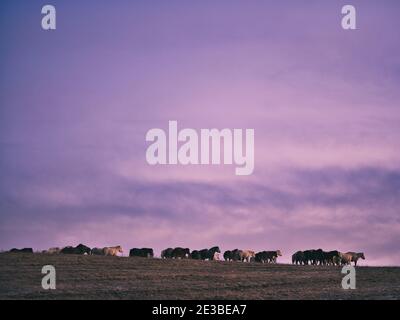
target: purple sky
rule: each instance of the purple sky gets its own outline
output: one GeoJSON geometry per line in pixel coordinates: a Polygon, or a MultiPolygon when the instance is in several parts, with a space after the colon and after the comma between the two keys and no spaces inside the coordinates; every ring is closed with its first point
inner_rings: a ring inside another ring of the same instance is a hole
{"type": "Polygon", "coordinates": [[[319,248],[344,251],[364,251],[367,258],[363,265],[400,265],[400,1],[370,1],[227,1],[20,1],[0,1],[0,249],[29,246],[38,249],[82,243],[92,246],[122,245],[126,249],[134,247],[154,247],[157,255],[165,247],[183,246],[196,249],[218,245],[223,249],[283,250],[285,262],[298,249],[319,248]],[[255,171],[251,177],[234,176],[234,166],[148,166],[145,160],[146,132],[152,128],[167,128],[169,120],[178,120],[178,128],[255,128],[255,171]],[[55,4],[57,11],[57,30],[48,32],[41,29],[41,5],[55,4]],[[344,31],[341,27],[341,6],[350,3],[357,8],[357,31],[344,31]]]}

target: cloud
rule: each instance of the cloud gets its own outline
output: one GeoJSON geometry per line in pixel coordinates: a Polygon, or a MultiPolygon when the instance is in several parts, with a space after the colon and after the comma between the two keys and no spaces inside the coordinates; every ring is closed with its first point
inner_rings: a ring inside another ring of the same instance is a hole
{"type": "MultiPolygon", "coordinates": [[[[2,216],[2,242],[8,243],[21,242],[12,226],[23,224],[25,218],[23,213],[27,210],[35,213],[35,222],[31,227],[25,226],[33,238],[41,231],[40,224],[50,234],[46,243],[50,246],[52,241],[64,244],[87,241],[91,245],[122,242],[125,247],[142,246],[153,246],[159,251],[165,246],[178,245],[196,247],[211,245],[215,243],[226,249],[233,247],[249,247],[257,250],[279,248],[286,252],[285,262],[289,259],[292,251],[311,246],[366,251],[373,261],[384,263],[400,263],[400,250],[393,245],[400,229],[400,219],[396,210],[399,206],[400,172],[377,168],[365,168],[357,170],[346,170],[334,168],[314,171],[294,171],[287,175],[289,180],[280,184],[269,185],[267,180],[262,183],[224,184],[172,181],[158,183],[120,178],[116,179],[106,179],[107,185],[86,183],[79,188],[66,185],[63,192],[49,187],[42,188],[42,193],[35,192],[28,197],[22,192],[9,197],[8,205],[2,207],[11,214],[2,216]],[[390,244],[386,249],[384,243],[390,244]]],[[[33,190],[30,185],[26,190],[33,190]]]]}

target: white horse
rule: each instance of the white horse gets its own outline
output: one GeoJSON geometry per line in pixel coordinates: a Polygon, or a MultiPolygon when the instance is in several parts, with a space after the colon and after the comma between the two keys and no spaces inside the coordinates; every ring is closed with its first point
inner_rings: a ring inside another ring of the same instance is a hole
{"type": "Polygon", "coordinates": [[[240,252],[240,260],[244,262],[250,262],[251,258],[254,258],[255,256],[255,252],[251,250],[244,250],[240,252]]]}
{"type": "Polygon", "coordinates": [[[48,250],[44,251],[44,253],[49,254],[59,254],[61,250],[61,248],[57,247],[54,247],[50,248],[48,250]]]}
{"type": "Polygon", "coordinates": [[[215,260],[219,261],[220,259],[220,253],[219,252],[215,252],[213,258],[213,260],[215,260]]]}
{"type": "Polygon", "coordinates": [[[118,245],[119,246],[111,247],[107,247],[103,248],[104,255],[109,256],[117,256],[119,252],[120,253],[122,254],[123,252],[122,247],[118,245]]]}

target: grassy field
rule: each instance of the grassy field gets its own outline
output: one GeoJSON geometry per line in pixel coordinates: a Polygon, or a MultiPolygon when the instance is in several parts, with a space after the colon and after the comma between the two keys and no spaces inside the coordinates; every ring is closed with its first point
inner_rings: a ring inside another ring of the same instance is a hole
{"type": "Polygon", "coordinates": [[[276,265],[265,265],[252,263],[182,260],[170,260],[118,257],[62,255],[24,254],[0,254],[0,299],[400,299],[400,268],[380,267],[357,267],[357,290],[342,290],[341,285],[342,274],[339,267],[276,265]],[[41,267],[48,264],[55,266],[57,274],[57,290],[46,291],[41,288],[41,267]]]}

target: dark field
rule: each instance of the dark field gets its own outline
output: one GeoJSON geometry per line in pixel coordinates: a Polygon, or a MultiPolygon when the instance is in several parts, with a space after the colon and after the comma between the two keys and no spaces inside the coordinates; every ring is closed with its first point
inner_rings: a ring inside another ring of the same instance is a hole
{"type": "Polygon", "coordinates": [[[340,267],[276,265],[265,265],[252,263],[182,260],[169,260],[119,257],[28,254],[0,254],[0,299],[400,299],[400,267],[357,267],[357,290],[342,290],[341,285],[342,276],[340,267]],[[41,267],[48,264],[55,266],[57,274],[57,289],[46,291],[41,288],[41,267]]]}

